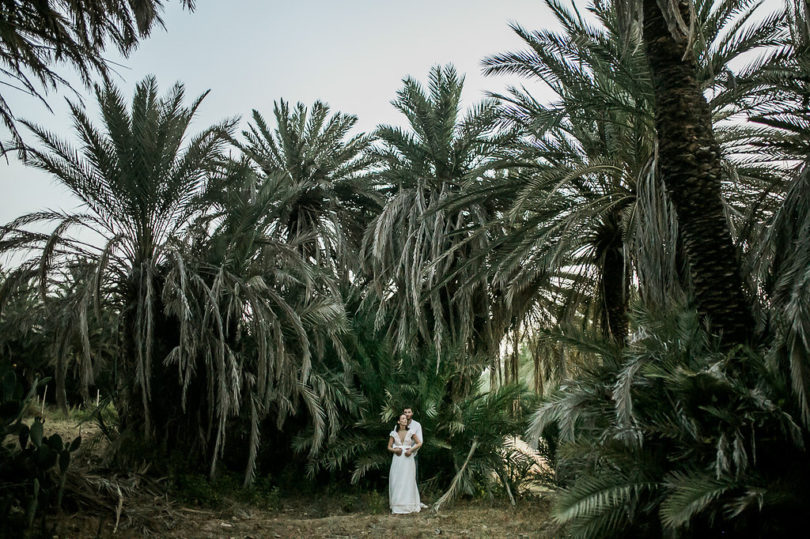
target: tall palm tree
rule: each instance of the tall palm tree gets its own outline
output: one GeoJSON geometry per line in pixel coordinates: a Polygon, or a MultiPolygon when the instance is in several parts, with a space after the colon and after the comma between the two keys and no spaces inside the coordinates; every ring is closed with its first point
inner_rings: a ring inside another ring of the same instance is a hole
{"type": "Polygon", "coordinates": [[[199,199],[209,174],[229,138],[233,122],[221,123],[188,139],[188,127],[206,93],[184,107],[184,87],[177,83],[164,98],[159,96],[155,77],[148,77],[137,84],[130,108],[119,91],[111,85],[95,88],[104,127],[96,127],[79,104],[69,103],[80,146],[78,150],[41,126],[27,124],[42,146],[31,150],[30,164],[50,174],[82,201],[82,212],[45,211],[25,215],[3,227],[3,249],[18,251],[35,251],[38,255],[23,264],[37,269],[43,295],[53,278],[76,254],[94,264],[94,278],[86,280],[86,305],[107,306],[119,315],[119,338],[123,345],[117,362],[118,390],[117,405],[123,432],[148,441],[156,435],[152,399],[167,397],[166,391],[154,391],[155,384],[164,384],[162,354],[168,352],[158,334],[165,335],[172,325],[164,323],[160,295],[164,266],[170,258],[172,239],[184,233],[191,218],[200,211],[199,199]],[[27,231],[28,224],[57,222],[52,234],[27,231]]]}
{"type": "Polygon", "coordinates": [[[338,338],[345,324],[344,309],[332,268],[320,266],[308,255],[310,234],[279,235],[289,214],[289,199],[277,183],[258,176],[247,161],[226,164],[225,169],[214,178],[205,198],[212,204],[174,252],[163,293],[167,311],[179,321],[180,338],[166,360],[180,372],[183,417],[178,420],[191,433],[200,428],[198,421],[208,422],[205,444],[198,449],[210,460],[210,476],[215,474],[217,462],[223,455],[228,424],[240,417],[248,426],[245,485],[253,482],[263,422],[268,417],[280,428],[291,414],[307,415],[312,428],[309,440],[311,453],[316,453],[328,436],[334,436],[339,423],[334,401],[349,389],[332,381],[319,363],[325,347],[331,346],[345,363],[347,359],[338,338]]]}
{"type": "MultiPolygon", "coordinates": [[[[806,146],[806,129],[800,128],[807,100],[801,79],[796,82],[802,47],[784,46],[784,33],[776,32],[763,46],[778,45],[750,66],[739,70],[705,61],[734,49],[698,43],[708,36],[702,21],[716,22],[741,14],[736,3],[695,3],[695,41],[699,87],[706,92],[714,121],[739,112],[780,129],[758,132],[749,125],[714,130],[726,156],[753,143],[763,156],[754,159],[759,164],[782,158],[781,166],[772,166],[771,175],[792,180],[788,193],[779,193],[773,217],[763,221],[764,234],[738,234],[739,240],[760,257],[756,289],[765,306],[767,336],[774,339],[770,350],[731,347],[707,333],[700,318],[682,308],[668,309],[663,317],[638,309],[638,326],[647,330],[622,350],[614,350],[593,338],[583,339],[583,350],[600,356],[586,373],[561,389],[539,409],[529,435],[538,437],[551,422],[557,425],[558,440],[566,446],[559,454],[559,477],[566,478],[553,514],[575,537],[681,534],[700,536],[721,533],[750,536],[793,535],[800,520],[794,516],[806,503],[803,486],[808,473],[803,438],[808,423],[807,358],[807,221],[808,196],[806,167],[788,171],[784,163],[803,159],[796,150],[806,146]],[[751,138],[729,143],[743,131],[751,138]]],[[[737,200],[731,198],[729,223],[739,222],[737,200]]],[[[769,192],[752,183],[753,199],[770,197],[769,192]]],[[[783,26],[785,21],[778,15],[760,24],[783,26]]],[[[752,34],[746,29],[732,44],[752,34]]],[[[725,169],[735,182],[734,170],[725,169]]]]}
{"type": "Polygon", "coordinates": [[[713,132],[711,112],[697,78],[698,70],[697,57],[690,46],[693,12],[690,8],[691,2],[667,1],[667,12],[654,0],[642,0],[641,5],[643,16],[643,36],[655,97],[655,122],[658,135],[658,152],[661,175],[675,208],[685,251],[689,259],[690,275],[698,308],[715,330],[722,333],[729,344],[749,341],[753,331],[752,302],[745,296],[738,258],[724,212],[721,190],[722,167],[721,151],[713,132]]]}
{"type": "Polygon", "coordinates": [[[467,241],[468,232],[490,220],[489,209],[482,203],[452,210],[442,206],[466,184],[483,182],[503,165],[500,159],[512,135],[497,131],[496,104],[490,100],[475,105],[462,117],[460,107],[463,80],[452,66],[435,67],[429,72],[427,89],[409,76],[392,104],[407,117],[408,129],[380,125],[375,134],[381,142],[373,152],[382,165],[377,180],[387,199],[386,205],[368,229],[364,243],[364,257],[379,300],[378,322],[387,318],[394,321],[388,330],[399,350],[430,343],[439,349],[456,345],[471,350],[487,345],[494,348],[501,339],[492,337],[490,319],[490,292],[485,279],[476,278],[466,264],[474,248],[480,248],[487,240],[485,236],[467,241]]]}
{"type": "Polygon", "coordinates": [[[359,248],[366,225],[381,204],[380,198],[371,188],[368,173],[373,158],[367,152],[372,140],[366,134],[348,135],[358,120],[356,116],[340,113],[330,114],[329,106],[317,100],[310,109],[300,103],[292,109],[283,99],[274,104],[275,128],[271,129],[260,112],[253,110],[253,121],[243,133],[245,141],[239,145],[244,154],[260,173],[261,181],[271,183],[285,201],[280,207],[286,214],[279,219],[276,235],[280,238],[307,238],[299,244],[307,257],[347,278],[349,270],[356,274],[359,248]]]}
{"type": "MultiPolygon", "coordinates": [[[[519,223],[497,266],[514,287],[549,267],[561,269],[569,280],[567,304],[574,305],[573,312],[590,309],[590,298],[597,298],[595,318],[604,320],[603,329],[621,341],[627,333],[626,312],[631,274],[638,277],[641,295],[650,304],[665,305],[674,287],[679,289],[679,255],[682,248],[674,211],[664,191],[657,161],[653,95],[648,64],[638,33],[629,35],[627,44],[614,6],[595,1],[589,19],[555,1],[548,2],[563,30],[530,32],[514,24],[515,32],[531,47],[526,51],[496,55],[484,61],[487,73],[514,73],[541,79],[557,94],[558,100],[548,106],[540,103],[525,90],[513,88],[510,95],[500,96],[506,120],[520,126],[528,138],[522,153],[529,166],[501,188],[502,196],[517,199],[509,215],[519,223]]],[[[698,1],[697,22],[701,39],[691,44],[700,60],[698,78],[701,88],[711,91],[714,119],[719,122],[740,111],[740,105],[752,87],[735,87],[728,63],[751,51],[777,43],[779,17],[769,18],[746,28],[739,23],[751,17],[752,7],[736,13],[734,1],[717,4],[698,1]]],[[[731,213],[745,213],[768,180],[760,169],[747,165],[750,155],[734,160],[734,155],[752,135],[751,129],[724,128],[722,138],[728,157],[724,163],[727,193],[734,193],[731,213]]]]}

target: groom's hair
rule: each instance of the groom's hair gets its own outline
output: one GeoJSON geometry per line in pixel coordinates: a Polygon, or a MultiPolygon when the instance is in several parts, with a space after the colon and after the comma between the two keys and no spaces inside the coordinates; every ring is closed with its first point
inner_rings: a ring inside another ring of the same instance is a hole
{"type": "Polygon", "coordinates": [[[407,405],[402,408],[403,412],[405,411],[403,410],[409,410],[413,411],[413,407],[409,405],[407,405]]]}

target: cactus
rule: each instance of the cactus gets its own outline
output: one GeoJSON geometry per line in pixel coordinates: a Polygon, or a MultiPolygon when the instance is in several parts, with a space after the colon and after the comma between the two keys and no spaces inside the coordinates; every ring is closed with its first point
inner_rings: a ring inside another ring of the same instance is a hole
{"type": "Polygon", "coordinates": [[[0,534],[17,529],[13,516],[20,513],[19,509],[24,509],[26,526],[31,530],[37,515],[41,515],[44,527],[44,516],[53,511],[60,510],[65,483],[71,460],[71,454],[79,448],[82,439],[78,437],[68,444],[57,434],[45,436],[44,419],[36,417],[30,427],[22,422],[25,408],[35,394],[37,387],[47,381],[36,381],[26,394],[12,369],[6,364],[0,364],[0,523],[0,534]],[[7,444],[7,438],[15,438],[18,444],[7,444]]]}

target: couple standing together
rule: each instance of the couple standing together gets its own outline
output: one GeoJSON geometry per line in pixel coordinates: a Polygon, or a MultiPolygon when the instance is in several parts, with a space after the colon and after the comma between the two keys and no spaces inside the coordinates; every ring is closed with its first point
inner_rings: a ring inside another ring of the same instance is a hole
{"type": "Polygon", "coordinates": [[[412,419],[413,413],[412,408],[406,407],[398,418],[397,425],[389,434],[388,451],[393,453],[389,476],[389,501],[392,514],[402,514],[419,512],[422,506],[420,499],[416,481],[416,472],[417,468],[416,457],[417,452],[424,442],[421,425],[417,421],[412,419]]]}

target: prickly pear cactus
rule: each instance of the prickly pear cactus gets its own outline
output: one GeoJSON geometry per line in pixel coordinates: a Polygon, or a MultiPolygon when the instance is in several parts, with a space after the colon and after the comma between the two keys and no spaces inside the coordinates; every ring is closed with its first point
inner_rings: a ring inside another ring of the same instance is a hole
{"type": "Polygon", "coordinates": [[[26,395],[13,370],[5,362],[0,364],[0,536],[7,532],[19,532],[22,527],[31,529],[37,516],[43,517],[42,522],[44,527],[44,516],[60,507],[62,495],[71,459],[71,454],[77,450],[81,442],[80,436],[66,444],[58,434],[45,436],[44,419],[36,417],[30,427],[23,422],[25,407],[37,390],[37,382],[26,395]]]}

